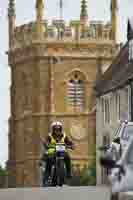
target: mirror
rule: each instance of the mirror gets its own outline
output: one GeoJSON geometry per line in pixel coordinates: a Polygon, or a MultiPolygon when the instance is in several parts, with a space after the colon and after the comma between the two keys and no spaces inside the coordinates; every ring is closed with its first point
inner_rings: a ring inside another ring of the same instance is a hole
{"type": "Polygon", "coordinates": [[[116,137],[113,141],[115,143],[120,144],[120,137],[116,137]]]}
{"type": "Polygon", "coordinates": [[[97,149],[100,151],[107,151],[109,148],[109,146],[105,145],[101,146],[97,149]]]}

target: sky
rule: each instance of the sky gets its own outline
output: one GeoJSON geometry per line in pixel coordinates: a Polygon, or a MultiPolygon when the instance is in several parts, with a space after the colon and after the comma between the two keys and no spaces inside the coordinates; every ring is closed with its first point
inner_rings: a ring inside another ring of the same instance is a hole
{"type": "MultiPolygon", "coordinates": [[[[8,65],[8,59],[5,53],[8,49],[8,21],[7,14],[8,0],[0,0],[0,164],[4,165],[5,162],[8,158],[8,119],[10,115],[10,87],[11,83],[10,78],[10,68],[8,65]]],[[[118,42],[126,42],[126,33],[127,19],[132,16],[133,4],[133,0],[118,0],[118,8],[119,6],[118,15],[118,42]]],[[[110,0],[88,0],[88,10],[89,20],[102,20],[106,22],[110,20],[110,0]]],[[[27,0],[19,1],[21,0],[16,0],[16,24],[19,25],[31,21],[35,19],[35,0],[27,0]]],[[[68,21],[71,19],[79,19],[80,9],[80,0],[63,0],[64,4],[63,13],[64,19],[68,21]]],[[[51,20],[59,16],[59,0],[44,0],[45,4],[44,14],[44,18],[51,20]]]]}

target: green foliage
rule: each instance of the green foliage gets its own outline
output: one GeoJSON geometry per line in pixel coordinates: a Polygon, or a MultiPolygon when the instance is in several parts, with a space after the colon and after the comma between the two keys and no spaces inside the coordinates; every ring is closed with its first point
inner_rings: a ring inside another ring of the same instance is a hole
{"type": "Polygon", "coordinates": [[[2,167],[0,164],[0,176],[7,176],[7,169],[2,167]]]}
{"type": "Polygon", "coordinates": [[[7,170],[8,169],[4,168],[0,165],[0,188],[4,188],[7,187],[7,174],[8,176],[7,170]]]}
{"type": "Polygon", "coordinates": [[[93,166],[88,168],[84,168],[81,172],[80,179],[81,185],[96,185],[96,166],[95,165],[93,166]]]}
{"type": "Polygon", "coordinates": [[[78,173],[76,172],[73,173],[73,177],[72,178],[69,182],[68,184],[72,186],[85,186],[92,185],[96,185],[96,168],[95,161],[91,167],[86,167],[86,166],[79,172],[78,170],[78,173]]]}

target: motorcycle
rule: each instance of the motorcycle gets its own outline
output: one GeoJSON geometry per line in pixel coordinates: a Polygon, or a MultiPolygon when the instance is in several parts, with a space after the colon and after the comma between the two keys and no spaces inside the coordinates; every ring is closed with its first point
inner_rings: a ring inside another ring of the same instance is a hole
{"type": "Polygon", "coordinates": [[[66,147],[65,145],[61,143],[57,143],[56,145],[55,158],[55,162],[53,166],[53,178],[52,182],[54,186],[55,185],[56,187],[56,185],[63,186],[64,182],[65,174],[64,156],[65,156],[66,147]]]}
{"type": "Polygon", "coordinates": [[[45,166],[44,164],[43,171],[43,181],[42,185],[45,187],[52,186],[58,186],[62,187],[65,182],[66,171],[64,158],[65,158],[66,147],[67,148],[72,148],[67,146],[63,143],[57,143],[55,146],[55,152],[53,157],[52,155],[51,161],[52,159],[52,164],[51,171],[50,175],[46,178],[44,174],[45,174],[45,166]]]}

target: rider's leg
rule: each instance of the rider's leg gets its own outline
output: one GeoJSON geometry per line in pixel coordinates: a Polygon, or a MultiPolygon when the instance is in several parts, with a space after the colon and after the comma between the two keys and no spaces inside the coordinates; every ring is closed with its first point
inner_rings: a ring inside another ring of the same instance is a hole
{"type": "Polygon", "coordinates": [[[67,173],[67,177],[70,178],[71,178],[72,174],[71,176],[71,160],[69,155],[66,151],[65,156],[64,160],[65,158],[65,162],[67,173]]]}

